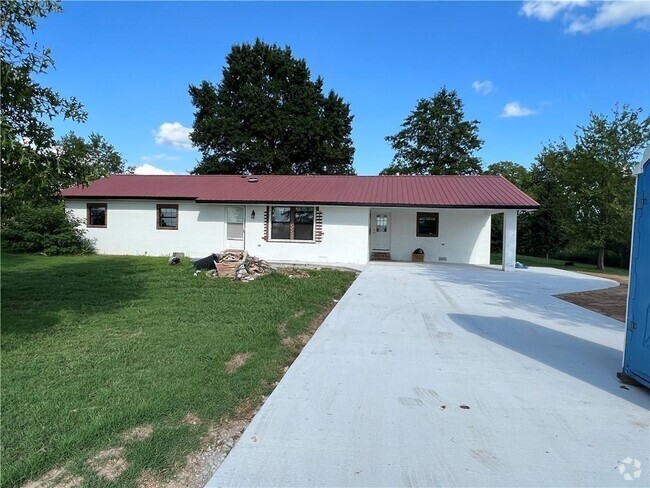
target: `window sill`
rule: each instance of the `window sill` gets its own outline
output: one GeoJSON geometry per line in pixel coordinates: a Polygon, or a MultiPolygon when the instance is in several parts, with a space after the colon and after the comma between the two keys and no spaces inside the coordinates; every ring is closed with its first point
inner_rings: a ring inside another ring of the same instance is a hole
{"type": "Polygon", "coordinates": [[[86,228],[107,228],[107,225],[86,225],[86,228]]]}
{"type": "Polygon", "coordinates": [[[278,239],[268,239],[267,243],[268,242],[285,243],[294,243],[311,244],[315,244],[318,242],[315,240],[304,240],[278,239]]]}
{"type": "Polygon", "coordinates": [[[175,231],[179,229],[176,227],[157,227],[156,230],[161,230],[165,231],[170,230],[175,231]]]}

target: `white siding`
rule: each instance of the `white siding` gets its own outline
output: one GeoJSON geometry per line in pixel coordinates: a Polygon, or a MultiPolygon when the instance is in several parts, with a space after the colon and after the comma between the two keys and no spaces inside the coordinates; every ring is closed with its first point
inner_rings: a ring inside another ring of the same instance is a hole
{"type": "Polygon", "coordinates": [[[426,262],[439,262],[439,258],[446,258],[447,263],[476,264],[490,264],[490,245],[491,223],[490,211],[481,209],[423,209],[391,208],[383,210],[390,212],[391,220],[391,237],[390,250],[392,259],[400,261],[411,261],[411,254],[416,248],[424,249],[426,262]],[[439,230],[438,237],[416,237],[416,218],[417,212],[439,212],[439,230]]]}

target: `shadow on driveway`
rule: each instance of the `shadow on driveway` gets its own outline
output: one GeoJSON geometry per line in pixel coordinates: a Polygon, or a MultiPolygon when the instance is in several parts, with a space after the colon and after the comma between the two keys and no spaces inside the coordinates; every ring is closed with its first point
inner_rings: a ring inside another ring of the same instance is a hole
{"type": "MultiPolygon", "coordinates": [[[[570,272],[557,272],[561,274],[549,274],[527,270],[504,273],[503,271],[473,266],[464,267],[440,265],[441,266],[428,266],[420,268],[418,274],[429,276],[436,282],[449,282],[461,288],[467,287],[467,296],[459,295],[459,305],[468,296],[475,297],[475,291],[480,289],[485,295],[481,299],[483,304],[501,307],[506,307],[511,310],[524,310],[529,313],[534,313],[547,319],[558,321],[567,326],[576,327],[574,306],[553,296],[557,294],[607,288],[609,282],[570,272]]],[[[589,325],[610,329],[620,329],[623,334],[624,325],[594,312],[589,325]]],[[[616,286],[613,282],[610,286],[616,286]]]]}
{"type": "Polygon", "coordinates": [[[650,392],[646,388],[629,386],[624,389],[615,376],[621,367],[622,355],[621,351],[562,332],[527,321],[504,317],[494,317],[453,313],[448,316],[466,331],[486,339],[594,386],[646,409],[650,408],[650,392]]]}

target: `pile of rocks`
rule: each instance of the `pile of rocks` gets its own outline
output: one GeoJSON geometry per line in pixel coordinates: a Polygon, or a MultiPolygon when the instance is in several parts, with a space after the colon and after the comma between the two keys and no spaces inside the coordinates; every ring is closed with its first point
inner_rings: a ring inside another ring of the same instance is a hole
{"type": "Polygon", "coordinates": [[[265,261],[249,255],[247,251],[238,251],[226,250],[220,256],[220,258],[216,264],[216,274],[219,276],[227,276],[239,281],[251,281],[260,276],[272,272],[273,268],[265,261]]]}

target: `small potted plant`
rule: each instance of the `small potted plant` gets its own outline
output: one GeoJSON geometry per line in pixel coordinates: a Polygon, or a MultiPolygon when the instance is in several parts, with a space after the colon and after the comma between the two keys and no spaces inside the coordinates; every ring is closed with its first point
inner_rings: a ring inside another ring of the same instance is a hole
{"type": "Polygon", "coordinates": [[[413,251],[412,256],[412,262],[424,262],[424,251],[420,248],[418,248],[413,251]]]}

